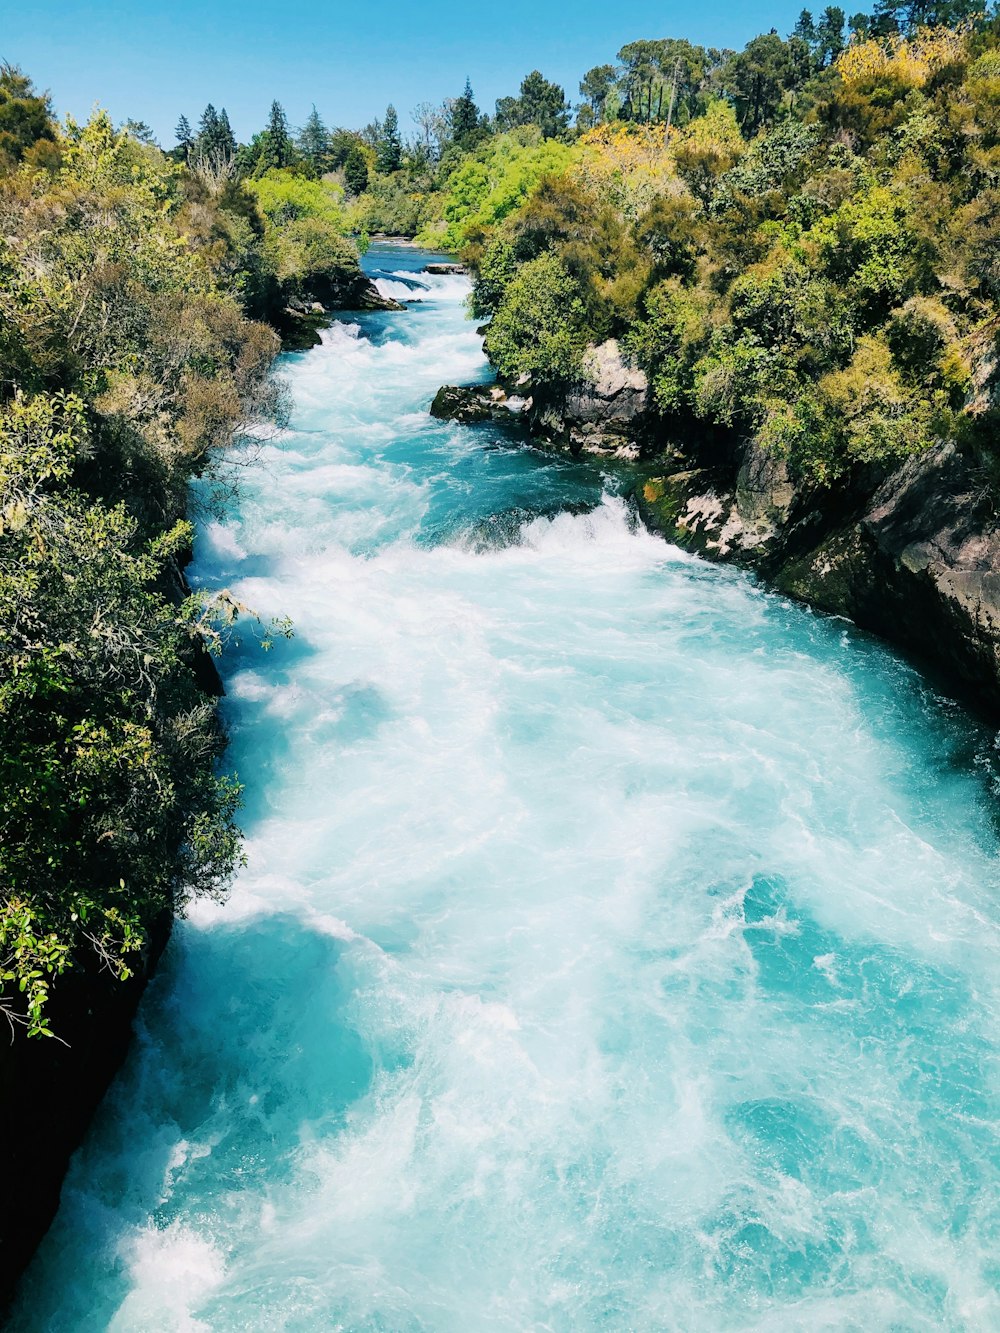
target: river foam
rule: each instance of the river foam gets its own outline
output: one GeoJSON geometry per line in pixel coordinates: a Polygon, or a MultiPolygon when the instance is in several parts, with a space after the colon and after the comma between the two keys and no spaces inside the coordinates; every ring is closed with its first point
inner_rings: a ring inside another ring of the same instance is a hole
{"type": "Polygon", "coordinates": [[[767,593],[744,575],[690,558],[639,528],[613,477],[428,418],[434,389],[487,372],[455,278],[419,275],[420,255],[375,250],[371,270],[426,285],[418,307],[333,327],[318,350],[285,360],[296,407],[287,439],[258,448],[238,506],[201,526],[195,575],[296,624],[296,638],[264,656],[248,642],[225,663],[232,757],[247,785],[247,864],[226,907],[198,905],[180,926],[142,1009],[137,1046],[69,1175],[62,1211],[26,1283],[15,1329],[367,1331],[989,1329],[999,1327],[997,1190],[998,866],[989,738],[883,646],[767,593]]]}

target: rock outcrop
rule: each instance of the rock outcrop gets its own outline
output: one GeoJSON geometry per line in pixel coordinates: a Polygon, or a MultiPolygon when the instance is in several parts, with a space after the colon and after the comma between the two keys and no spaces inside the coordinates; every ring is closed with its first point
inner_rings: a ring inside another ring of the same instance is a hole
{"type": "MultiPolygon", "coordinates": [[[[553,448],[637,461],[643,468],[634,496],[645,523],[688,550],[755,569],[781,590],[816,607],[846,617],[919,655],[984,711],[1000,718],[1000,522],[987,485],[974,464],[953,443],[937,443],[894,468],[857,477],[852,487],[836,492],[815,490],[794,481],[786,464],[750,440],[667,444],[651,409],[645,374],[628,363],[614,340],[587,349],[584,379],[561,392],[529,384],[441,389],[431,411],[461,421],[510,421],[512,406],[519,411],[535,442],[553,448]]],[[[993,406],[996,390],[995,364],[985,361],[975,388],[984,406],[993,406]]]]}
{"type": "Polygon", "coordinates": [[[130,980],[119,982],[94,964],[93,969],[67,973],[54,989],[49,1004],[51,1024],[61,1039],[30,1039],[0,1029],[0,1177],[3,1181],[4,1203],[0,1211],[0,1323],[17,1281],[55,1216],[69,1159],[82,1140],[91,1119],[127,1053],[136,1009],[146,984],[169,937],[171,920],[167,914],[152,929],[147,947],[130,980]]]}
{"type": "Polygon", "coordinates": [[[975,468],[952,443],[939,443],[903,462],[870,493],[845,498],[834,508],[828,498],[793,486],[782,463],[765,458],[753,443],[747,445],[735,479],[701,469],[680,470],[643,480],[635,495],[644,521],[677,543],[714,559],[729,560],[760,570],[781,590],[816,607],[843,616],[911,650],[940,669],[948,680],[989,714],[1000,717],[1000,519],[975,468]]]}
{"type": "Polygon", "coordinates": [[[615,339],[602,344],[588,348],[584,358],[584,378],[565,392],[554,392],[546,386],[533,384],[526,376],[513,385],[444,386],[435,397],[430,410],[434,416],[466,422],[520,418],[538,445],[634,461],[640,456],[641,442],[646,435],[649,401],[648,383],[644,372],[626,362],[615,339]]]}
{"type": "Polygon", "coordinates": [[[441,419],[450,419],[466,424],[494,421],[512,425],[518,421],[526,406],[526,401],[515,394],[508,394],[501,386],[494,384],[463,386],[442,386],[436,394],[429,409],[432,416],[441,419]]]}
{"type": "Polygon", "coordinates": [[[330,324],[332,311],[360,312],[379,311],[404,311],[406,306],[392,298],[383,296],[372,281],[359,270],[357,274],[340,275],[314,285],[313,299],[294,299],[280,313],[277,324],[284,349],[290,351],[306,350],[321,343],[320,331],[330,324]]]}

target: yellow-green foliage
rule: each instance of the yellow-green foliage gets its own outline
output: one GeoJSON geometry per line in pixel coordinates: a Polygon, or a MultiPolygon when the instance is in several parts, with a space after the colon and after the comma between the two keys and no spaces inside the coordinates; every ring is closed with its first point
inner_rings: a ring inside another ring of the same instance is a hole
{"type": "Polygon", "coordinates": [[[263,265],[258,220],[238,189],[216,199],[157,149],[118,132],[100,111],[85,126],[46,127],[47,156],[25,143],[0,176],[0,958],[0,1012],[15,1030],[47,1034],[50,993],[68,966],[127,977],[155,921],[191,892],[218,892],[239,857],[238,784],[214,772],[224,741],[213,704],[196,684],[197,638],[216,644],[223,627],[209,604],[180,595],[179,564],[192,536],[183,516],[189,480],[251,419],[273,412],[276,397],[268,371],[279,342],[270,328],[247,319],[236,294],[245,289],[233,237],[242,232],[245,262],[263,265]]]}
{"type": "Polygon", "coordinates": [[[578,143],[568,177],[584,187],[576,192],[553,175],[539,182],[522,205],[479,237],[467,253],[478,269],[476,308],[500,325],[486,343],[504,374],[541,365],[546,377],[579,375],[579,362],[562,354],[548,299],[544,324],[531,320],[523,274],[542,276],[565,303],[564,331],[574,345],[615,335],[648,372],[656,406],[664,414],[757,437],[802,474],[826,485],[871,464],[889,463],[951,434],[995,449],[996,357],[984,356],[1000,329],[1000,88],[996,23],[976,31],[937,29],[855,44],[802,92],[803,119],[788,115],[746,143],[728,104],[718,101],[669,138],[660,125],[600,125],[578,143]]]}
{"type": "Polygon", "coordinates": [[[286,170],[271,170],[261,177],[248,179],[246,184],[256,201],[260,211],[271,225],[279,227],[289,222],[305,217],[322,219],[340,231],[344,231],[345,223],[342,186],[331,180],[313,180],[286,170]]]}
{"type": "Polygon", "coordinates": [[[448,250],[458,250],[473,232],[494,226],[523,203],[544,175],[562,172],[571,162],[574,153],[566,144],[553,140],[542,140],[537,130],[529,127],[496,136],[462,163],[451,176],[447,184],[441,224],[424,229],[417,240],[448,250]]]}

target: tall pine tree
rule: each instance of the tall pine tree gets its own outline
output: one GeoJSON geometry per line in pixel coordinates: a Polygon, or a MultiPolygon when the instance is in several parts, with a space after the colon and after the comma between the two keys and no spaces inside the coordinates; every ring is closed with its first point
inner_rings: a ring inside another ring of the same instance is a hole
{"type": "Polygon", "coordinates": [[[289,165],[292,157],[292,144],[285,111],[278,101],[274,100],[271,106],[267,131],[272,165],[281,168],[289,165]]]}
{"type": "Polygon", "coordinates": [[[381,174],[389,174],[399,169],[402,157],[402,145],[399,132],[398,117],[394,107],[391,103],[387,108],[385,119],[382,125],[377,150],[376,167],[381,174]]]}
{"type": "Polygon", "coordinates": [[[179,118],[175,130],[175,134],[178,146],[186,158],[194,144],[194,136],[189,122],[186,116],[182,114],[179,118]]]}
{"type": "Polygon", "coordinates": [[[315,176],[321,175],[329,149],[329,134],[314,104],[311,112],[298,134],[297,145],[300,153],[315,176]]]}
{"type": "Polygon", "coordinates": [[[453,142],[460,148],[465,149],[472,147],[480,136],[482,118],[474,99],[473,91],[468,77],[463,93],[453,104],[451,110],[451,129],[453,142]]]}
{"type": "Polygon", "coordinates": [[[233,156],[238,148],[225,107],[221,109],[218,117],[217,134],[217,146],[219,151],[227,157],[233,156]]]}

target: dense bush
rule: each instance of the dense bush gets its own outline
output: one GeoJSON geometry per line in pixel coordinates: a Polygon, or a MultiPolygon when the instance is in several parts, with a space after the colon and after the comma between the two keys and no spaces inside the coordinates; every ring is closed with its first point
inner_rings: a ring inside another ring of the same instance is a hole
{"type": "MultiPolygon", "coordinates": [[[[493,317],[486,345],[499,370],[569,383],[582,375],[581,344],[615,336],[649,374],[655,405],[665,415],[756,437],[804,476],[828,486],[872,464],[889,463],[950,435],[988,449],[997,410],[997,300],[1000,289],[1000,71],[996,22],[956,30],[936,29],[854,41],[831,60],[810,65],[798,99],[781,114],[768,104],[767,79],[780,75],[780,38],[748,48],[744,72],[759,64],[760,88],[748,81],[730,105],[713,98],[679,130],[652,142],[653,126],[615,125],[612,94],[601,103],[603,124],[572,147],[568,165],[540,180],[520,206],[471,237],[465,253],[477,269],[475,310],[493,317]],[[541,296],[533,311],[527,294],[534,286],[541,296]]],[[[647,119],[656,118],[648,85],[643,85],[647,119]]]]}
{"type": "MultiPolygon", "coordinates": [[[[247,319],[239,296],[257,279],[240,266],[242,253],[266,268],[262,221],[232,184],[214,191],[98,113],[83,127],[70,123],[62,135],[49,120],[8,143],[8,162],[0,178],[0,1010],[12,1026],[47,1032],[46,1003],[53,980],[69,966],[103,967],[126,977],[154,921],[190,893],[218,892],[239,857],[237,782],[215,772],[223,741],[213,702],[197,684],[197,655],[217,643],[240,607],[187,595],[179,572],[192,535],[184,517],[188,481],[252,419],[272,416],[278,401],[268,370],[279,343],[271,328],[247,319]],[[27,141],[35,131],[53,153],[27,141]]],[[[31,101],[21,76],[4,75],[22,101],[31,101]]]]}

